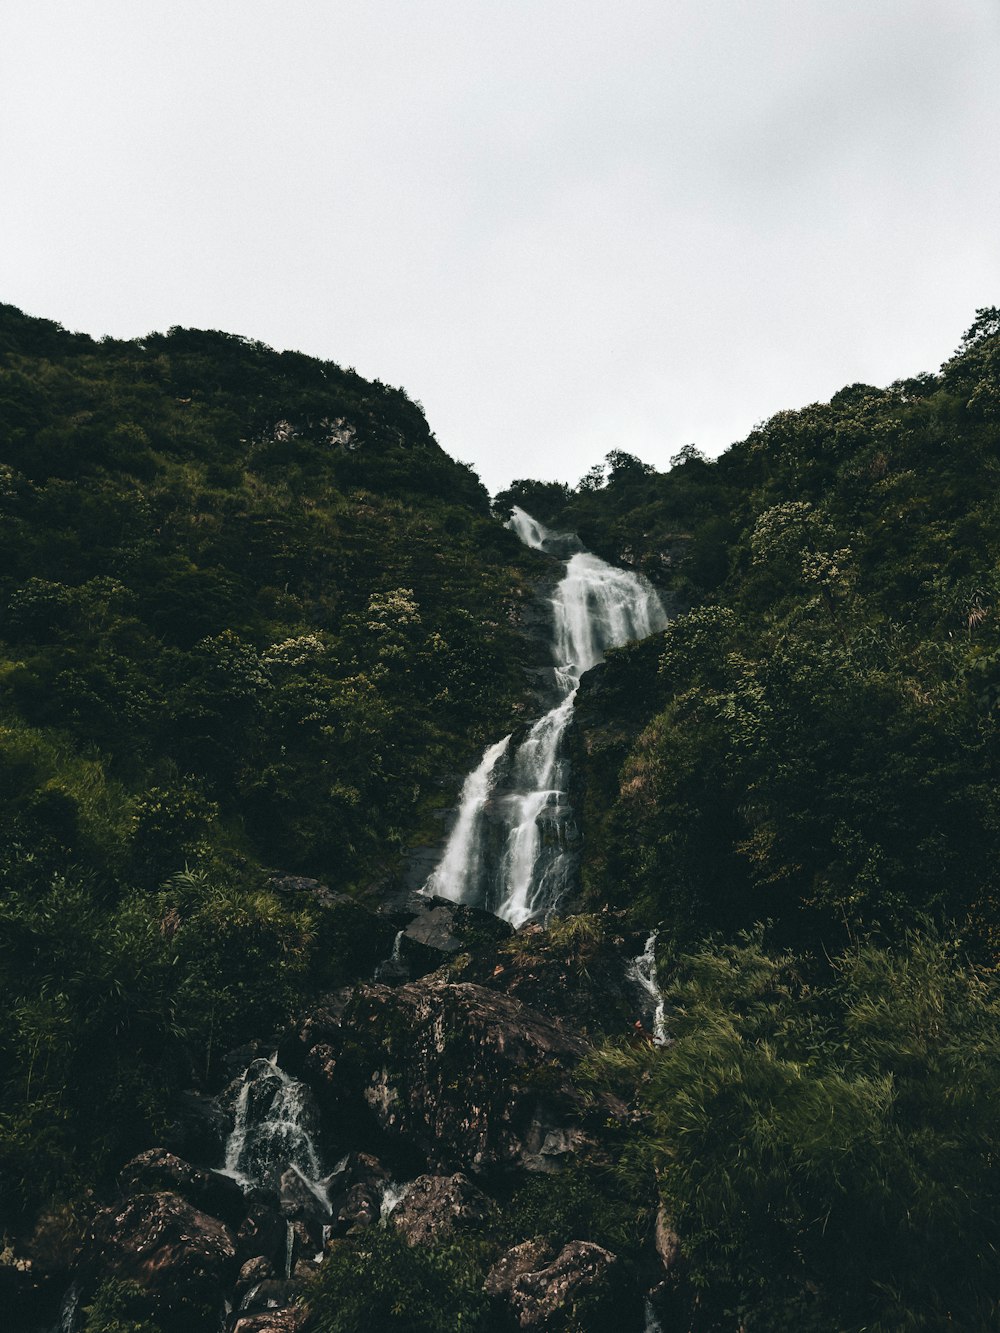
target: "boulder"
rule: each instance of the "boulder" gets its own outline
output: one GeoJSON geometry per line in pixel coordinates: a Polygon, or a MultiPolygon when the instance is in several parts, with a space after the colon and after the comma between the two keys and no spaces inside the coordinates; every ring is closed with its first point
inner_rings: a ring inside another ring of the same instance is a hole
{"type": "Polygon", "coordinates": [[[238,1227],[246,1215],[247,1207],[242,1190],[234,1180],[217,1172],[196,1167],[163,1148],[152,1148],[131,1159],[119,1173],[119,1184],[124,1195],[165,1191],[182,1196],[199,1211],[220,1219],[231,1227],[238,1227]]]}
{"type": "Polygon", "coordinates": [[[140,1193],[100,1212],[95,1218],[85,1238],[80,1267],[85,1287],[91,1288],[104,1277],[135,1283],[148,1297],[151,1314],[167,1318],[171,1326],[198,1326],[194,1317],[188,1320],[185,1311],[197,1312],[198,1319],[207,1311],[221,1307],[223,1291],[230,1286],[238,1271],[235,1240],[230,1230],[219,1220],[197,1210],[177,1193],[140,1193]]]}
{"type": "Polygon", "coordinates": [[[382,1188],[372,1183],[365,1182],[357,1184],[349,1189],[338,1203],[333,1214],[331,1225],[331,1235],[339,1238],[368,1228],[380,1219],[383,1194],[382,1188]]]}
{"type": "Polygon", "coordinates": [[[170,1122],[164,1137],[164,1146],[170,1151],[185,1159],[203,1163],[221,1161],[225,1143],[232,1129],[232,1118],[218,1104],[216,1099],[193,1089],[178,1092],[172,1099],[170,1106],[170,1122]]]}
{"type": "Polygon", "coordinates": [[[542,1270],[555,1255],[555,1248],[543,1238],[533,1238],[524,1241],[508,1250],[490,1269],[484,1285],[488,1295],[509,1299],[518,1279],[526,1273],[542,1270]]]}
{"type": "Polygon", "coordinates": [[[395,914],[400,921],[406,939],[444,954],[451,954],[468,950],[484,944],[494,944],[509,938],[513,933],[513,928],[500,918],[485,910],[432,895],[415,894],[410,896],[403,910],[395,914]]]}
{"type": "Polygon", "coordinates": [[[348,1154],[328,1180],[328,1189],[331,1211],[331,1235],[340,1237],[366,1229],[380,1219],[384,1194],[390,1178],[388,1171],[378,1159],[368,1154],[356,1152],[348,1154]]]}
{"type": "Polygon", "coordinates": [[[295,1168],[289,1166],[280,1177],[278,1191],[279,1210],[283,1217],[321,1223],[326,1222],[330,1211],[328,1205],[295,1168]]]}
{"type": "MultiPolygon", "coordinates": [[[[615,1302],[619,1263],[616,1255],[593,1243],[572,1240],[551,1260],[551,1247],[537,1240],[525,1242],[503,1257],[486,1278],[486,1291],[508,1302],[519,1327],[523,1329],[544,1328],[552,1321],[573,1319],[585,1328],[614,1327],[619,1321],[611,1317],[615,1302]],[[590,1309],[581,1322],[578,1308],[582,1300],[590,1309]]],[[[628,1321],[622,1317],[620,1327],[628,1321]]]]}
{"type": "Polygon", "coordinates": [[[263,1259],[276,1271],[285,1271],[288,1223],[275,1209],[265,1202],[256,1202],[240,1227],[236,1238],[238,1262],[244,1266],[251,1260],[263,1259]]]}
{"type": "Polygon", "coordinates": [[[303,1284],[296,1280],[272,1278],[263,1279],[248,1290],[240,1302],[238,1313],[242,1315],[248,1315],[286,1308],[292,1305],[303,1293],[303,1284]]]}
{"type": "MultiPolygon", "coordinates": [[[[359,986],[340,1017],[323,1008],[312,1011],[282,1045],[282,1063],[312,1084],[341,1136],[384,1137],[401,1148],[416,1149],[433,1171],[444,1173],[505,1167],[547,1170],[561,1157],[587,1143],[587,1108],[568,1075],[590,1047],[568,1024],[535,1011],[515,999],[481,986],[430,977],[395,988],[378,985],[359,986]]],[[[617,1110],[610,1102],[598,1104],[592,1113],[602,1121],[617,1110]]]]}
{"type": "Polygon", "coordinates": [[[228,1326],[229,1333],[301,1333],[306,1328],[309,1317],[309,1310],[304,1305],[297,1304],[259,1313],[238,1314],[228,1326]]]}
{"type": "Polygon", "coordinates": [[[494,1205],[463,1173],[447,1176],[421,1175],[409,1185],[402,1199],[391,1214],[391,1221],[410,1245],[424,1244],[449,1238],[459,1232],[480,1231],[488,1224],[494,1212],[494,1205]]]}
{"type": "Polygon", "coordinates": [[[275,1271],[272,1263],[263,1256],[256,1256],[244,1262],[240,1269],[234,1291],[236,1307],[242,1309],[242,1303],[249,1293],[256,1289],[260,1284],[275,1277],[275,1271]]]}
{"type": "Polygon", "coordinates": [[[680,1239],[665,1211],[661,1204],[657,1212],[654,1235],[654,1242],[655,1248],[665,1270],[669,1273],[675,1268],[681,1256],[681,1246],[680,1239]]]}
{"type": "MultiPolygon", "coordinates": [[[[391,950],[377,968],[374,979],[388,985],[421,978],[442,965],[450,956],[489,945],[498,945],[513,934],[513,928],[491,912],[437,896],[424,894],[404,885],[394,893],[384,894],[379,911],[397,929],[391,950]]],[[[436,848],[421,871],[422,882],[440,859],[441,848],[436,848]]]]}
{"type": "Polygon", "coordinates": [[[441,966],[446,956],[440,951],[409,936],[401,928],[395,935],[391,951],[376,967],[373,979],[381,984],[396,985],[420,978],[441,966]]]}

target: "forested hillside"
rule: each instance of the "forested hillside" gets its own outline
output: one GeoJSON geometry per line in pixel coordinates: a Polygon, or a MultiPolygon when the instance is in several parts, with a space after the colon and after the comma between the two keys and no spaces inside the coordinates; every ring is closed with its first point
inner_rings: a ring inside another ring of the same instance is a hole
{"type": "Polygon", "coordinates": [[[84,1298],[70,1333],[185,1333],[217,1328],[222,1305],[271,1280],[291,1323],[228,1322],[232,1330],[599,1330],[635,1325],[696,1333],[993,1328],[1000,1317],[1000,1152],[994,1114],[1000,1097],[1000,312],[984,309],[946,366],[883,389],[851,384],[827,403],[778,414],[712,463],[690,446],[661,474],[619,449],[574,487],[523,479],[494,499],[436,444],[417,402],[347,369],[222,333],[175,329],[134,342],[96,341],[0,306],[0,986],[7,1002],[0,1030],[0,1285],[35,1330],[75,1273],[84,1298]],[[392,905],[412,848],[440,838],[442,814],[485,747],[533,719],[538,658],[527,635],[557,558],[524,549],[503,525],[512,504],[650,579],[674,617],[666,632],[617,650],[583,679],[569,736],[581,860],[579,889],[559,919],[513,931],[471,907],[392,905]],[[118,1175],[133,1154],[182,1141],[214,1168],[252,1089],[279,1078],[262,1058],[276,1047],[326,1136],[330,1214],[311,1216],[301,1197],[220,1203],[175,1164],[118,1175]],[[118,1193],[133,1202],[184,1197],[224,1231],[217,1280],[177,1292],[111,1258],[118,1193]],[[392,1181],[418,1178],[439,1212],[379,1226],[392,1181]],[[212,1148],[176,1127],[180,1094],[215,1100],[212,1148]],[[636,958],[644,950],[667,1041],[636,998],[636,958]]]}
{"type": "Polygon", "coordinates": [[[518,542],[491,519],[484,487],[435,443],[420,408],[403,392],[330,364],[221,333],[178,329],[137,342],[95,341],[0,307],[0,681],[0,810],[3,907],[0,966],[5,1004],[0,1140],[4,1231],[25,1209],[89,1185],[161,1123],[168,1093],[243,1040],[272,1031],[308,990],[339,981],[342,956],[371,971],[364,940],[333,947],[325,919],[268,889],[268,875],[298,873],[354,890],[388,874],[449,793],[441,778],[465,767],[481,742],[525,705],[518,640],[511,625],[524,594],[518,542]]]}
{"type": "Polygon", "coordinates": [[[594,909],[610,902],[644,924],[659,924],[660,967],[678,1041],[664,1052],[622,1052],[608,1058],[650,1115],[637,1155],[658,1170],[662,1196],[682,1237],[704,1327],[807,1328],[989,1328],[997,1315],[997,1143],[988,1108],[999,1094],[1000,814],[1000,312],[984,309],[943,370],[880,388],[851,384],[827,403],[777,415],[712,463],[686,448],[663,475],[618,452],[574,489],[518,482],[496,504],[520,503],[555,525],[573,528],[606,557],[636,564],[689,607],[658,641],[621,650],[583,686],[575,751],[583,785],[584,896],[594,909]]]}

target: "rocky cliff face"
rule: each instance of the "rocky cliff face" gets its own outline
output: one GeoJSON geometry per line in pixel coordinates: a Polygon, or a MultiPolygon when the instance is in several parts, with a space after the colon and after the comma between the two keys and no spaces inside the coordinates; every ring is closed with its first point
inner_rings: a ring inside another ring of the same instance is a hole
{"type": "MultiPolygon", "coordinates": [[[[608,1158],[609,1142],[629,1117],[628,1109],[607,1095],[584,1095],[576,1073],[604,1030],[627,1031],[640,1002],[627,971],[636,940],[616,932],[616,919],[588,919],[588,927],[528,928],[519,934],[475,910],[421,900],[411,916],[397,903],[394,924],[413,928],[420,951],[406,964],[398,948],[394,980],[357,984],[312,1005],[280,1038],[276,1063],[259,1057],[216,1100],[216,1113],[231,1135],[239,1131],[254,1150],[241,1155],[242,1185],[219,1169],[223,1155],[195,1164],[161,1147],[148,1150],[121,1168],[119,1197],[94,1210],[70,1273],[80,1311],[109,1280],[127,1285],[132,1307],[170,1333],[257,1333],[308,1328],[310,1292],[323,1252],[386,1226],[416,1249],[468,1237],[485,1247],[484,1290],[493,1306],[496,1327],[533,1328],[601,1328],[609,1302],[635,1307],[643,1282],[612,1252],[580,1234],[541,1239],[518,1234],[509,1203],[526,1181],[565,1178],[608,1158]]],[[[657,1268],[650,1212],[649,1263],[657,1268]]],[[[200,1104],[191,1114],[201,1125],[208,1113],[200,1104]]]]}
{"type": "Polygon", "coordinates": [[[416,1152],[433,1170],[553,1169],[554,1159],[589,1142],[586,1127],[590,1117],[568,1075],[588,1050],[588,1043],[569,1022],[550,1018],[511,997],[477,984],[449,982],[433,976],[394,989],[378,985],[357,987],[341,1015],[322,1007],[309,1014],[281,1046],[281,1059],[289,1070],[317,1088],[323,1105],[344,1140],[377,1136],[392,1151],[416,1152]]]}

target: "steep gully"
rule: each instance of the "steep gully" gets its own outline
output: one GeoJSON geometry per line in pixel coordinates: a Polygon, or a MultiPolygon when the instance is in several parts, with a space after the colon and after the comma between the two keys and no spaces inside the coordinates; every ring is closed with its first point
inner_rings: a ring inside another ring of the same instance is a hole
{"type": "MultiPolygon", "coordinates": [[[[572,845],[572,812],[566,791],[568,775],[563,743],[583,673],[602,662],[607,649],[646,637],[666,627],[667,617],[653,586],[633,572],[613,567],[589,552],[577,550],[565,561],[565,572],[552,598],[555,703],[516,745],[510,735],[490,746],[463,786],[457,818],[440,862],[425,884],[424,892],[490,910],[517,928],[534,918],[551,915],[572,886],[575,863],[572,845]]],[[[544,552],[565,549],[567,538],[552,532],[516,506],[508,525],[527,546],[544,552]]]]}
{"type": "MultiPolygon", "coordinates": [[[[663,630],[668,618],[652,585],[635,574],[612,566],[590,553],[576,549],[565,559],[565,571],[552,597],[554,705],[533,724],[519,744],[509,735],[490,745],[463,785],[456,817],[441,858],[421,892],[493,911],[516,928],[552,913],[571,889],[575,867],[570,831],[572,812],[566,791],[568,775],[564,744],[582,674],[603,661],[606,650],[663,630]]],[[[293,1171],[324,1210],[329,1208],[329,1191],[343,1164],[325,1176],[314,1138],[310,1092],[271,1061],[257,1060],[246,1071],[237,1100],[224,1170],[246,1187],[265,1186],[277,1190],[293,1171]]],[[[663,1005],[655,976],[655,931],[629,969],[629,975],[651,1012],[654,1042],[665,1040],[663,1005]]],[[[564,550],[576,540],[553,532],[516,506],[508,525],[527,546],[548,554],[564,550]]],[[[383,1184],[382,1215],[387,1215],[403,1196],[406,1189],[388,1181],[383,1184]]]]}
{"type": "MultiPolygon", "coordinates": [[[[487,747],[478,766],[466,778],[443,854],[421,890],[423,895],[490,911],[516,929],[554,913],[573,888],[576,862],[565,740],[582,674],[603,661],[606,650],[664,629],[668,619],[653,587],[635,573],[614,567],[580,548],[577,539],[553,532],[516,507],[508,525],[526,545],[564,563],[564,572],[552,595],[552,706],[517,740],[512,733],[487,747]]],[[[219,1173],[236,1182],[251,1198],[262,1193],[276,1200],[286,1222],[283,1261],[274,1265],[287,1279],[292,1275],[294,1255],[318,1248],[320,1257],[338,1201],[355,1177],[347,1156],[330,1169],[323,1159],[319,1108],[313,1091],[279,1066],[277,1057],[255,1059],[230,1091],[232,1126],[219,1173]]],[[[625,974],[650,1022],[654,1042],[666,1040],[662,998],[655,977],[655,931],[625,974]]],[[[387,1217],[405,1195],[409,1186],[391,1181],[388,1174],[372,1183],[375,1216],[387,1217]]],[[[78,1287],[68,1291],[59,1323],[60,1333],[76,1333],[78,1287]]],[[[252,1285],[238,1300],[227,1327],[258,1299],[259,1285],[252,1285]]],[[[658,1327],[649,1310],[646,1329],[658,1327]]],[[[395,961],[403,932],[398,933],[393,957],[395,961]]]]}
{"type": "MultiPolygon", "coordinates": [[[[553,912],[572,887],[575,866],[570,834],[572,812],[566,790],[568,775],[563,741],[572,719],[574,700],[584,672],[601,663],[607,649],[649,636],[666,627],[667,616],[653,586],[633,572],[613,567],[589,552],[574,550],[565,561],[565,571],[552,596],[554,704],[517,744],[510,735],[487,747],[480,762],[464,781],[455,821],[439,863],[421,892],[490,910],[516,928],[553,912]]],[[[310,1093],[272,1061],[256,1060],[245,1073],[234,1111],[234,1127],[227,1145],[224,1171],[245,1186],[277,1187],[283,1173],[293,1171],[323,1208],[328,1208],[328,1190],[338,1168],[325,1177],[311,1131],[310,1093]]],[[[663,1005],[655,977],[655,931],[628,973],[652,1015],[653,1037],[658,1044],[665,1040],[663,1005]]],[[[576,544],[576,539],[552,532],[516,506],[508,525],[527,546],[550,555],[576,544]]],[[[385,1183],[385,1213],[402,1197],[394,1183],[385,1183]]]]}

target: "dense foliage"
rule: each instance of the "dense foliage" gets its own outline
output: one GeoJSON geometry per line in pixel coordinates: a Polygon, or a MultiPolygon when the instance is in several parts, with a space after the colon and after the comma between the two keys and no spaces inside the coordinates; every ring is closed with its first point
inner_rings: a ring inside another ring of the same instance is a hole
{"type": "MultiPolygon", "coordinates": [[[[0,985],[8,1002],[0,1029],[0,1229],[30,1229],[56,1247],[126,1155],[157,1140],[179,1086],[218,1084],[226,1051],[271,1032],[312,994],[370,973],[390,942],[356,898],[397,871],[406,845],[428,837],[459,773],[530,708],[516,624],[530,560],[496,520],[513,503],[654,580],[677,613],[665,635],[619,651],[581,687],[574,738],[587,915],[505,946],[504,959],[560,948],[582,980],[566,1001],[582,1009],[602,907],[620,908],[637,929],[657,927],[672,1043],[611,1046],[587,1074],[631,1103],[596,1160],[547,1182],[512,1185],[489,1237],[419,1249],[378,1228],[335,1246],[312,1293],[319,1328],[489,1328],[482,1276],[504,1246],[529,1235],[606,1244],[649,1286],[655,1206],[678,1233],[681,1257],[661,1294],[664,1316],[696,1331],[993,1328],[999,1312],[996,1144],[1000,827],[1000,312],[984,309],[945,367],[880,389],[851,384],[826,403],[776,415],[713,463],[688,446],[663,474],[617,450],[575,486],[520,480],[493,503],[468,468],[446,458],[408,395],[339,367],[216,332],[176,329],[135,342],[95,341],[0,306],[0,985]],[[320,900],[286,878],[311,875],[353,895],[320,900]]],[[[111,1282],[93,1296],[87,1328],[147,1331],[134,1291],[111,1282]]],[[[579,1311],[580,1328],[601,1328],[602,1313],[579,1311]]]]}
{"type": "Polygon", "coordinates": [[[500,511],[517,502],[557,527],[576,528],[602,555],[640,567],[684,609],[661,639],[621,650],[581,691],[576,759],[582,778],[585,898],[626,908],[638,924],[660,926],[660,975],[670,979],[673,1046],[612,1052],[604,1073],[631,1087],[645,1115],[631,1158],[657,1170],[662,1201],[682,1240],[673,1316],[703,1330],[989,1328],[997,1322],[996,1139],[987,1109],[996,1094],[1000,746],[1000,311],[984,309],[942,372],[880,388],[853,384],[825,403],[775,416],[713,463],[686,448],[663,475],[618,452],[571,488],[520,481],[495,502],[500,511]],[[768,944],[739,934],[768,920],[768,944]]]}
{"type": "Polygon", "coordinates": [[[642,921],[664,922],[681,941],[771,917],[788,939],[835,941],[876,924],[894,931],[924,915],[955,922],[982,959],[996,954],[995,866],[1000,855],[997,744],[1000,650],[1000,339],[996,311],[984,311],[939,376],[923,375],[882,390],[854,384],[825,404],[777,415],[712,464],[688,449],[663,476],[618,453],[574,490],[519,482],[496,503],[531,502],[554,524],[578,527],[602,553],[637,564],[691,611],[675,619],[661,644],[619,652],[580,709],[609,743],[590,745],[585,882],[592,898],[632,907],[642,921]]]}
{"type": "Polygon", "coordinates": [[[680,959],[666,990],[674,1041],[665,1050],[636,1046],[605,1055],[604,1068],[634,1081],[647,1117],[646,1130],[633,1147],[632,1164],[654,1168],[664,1203],[683,1240],[685,1263],[680,1282],[697,1329],[827,1330],[982,1329],[994,1326],[1000,1309],[996,1272],[1000,1183],[995,1105],[1000,1094],[1000,982],[963,964],[952,946],[931,934],[908,935],[895,948],[861,945],[836,958],[825,981],[811,984],[804,960],[765,948],[759,933],[729,946],[716,942],[680,959]]]}
{"type": "Polygon", "coordinates": [[[85,1187],[162,1124],[170,1088],[212,1074],[216,1058],[241,1040],[269,1033],[309,989],[373,967],[371,945],[351,934],[346,908],[330,914],[271,891],[268,871],[313,875],[339,889],[357,889],[392,871],[405,844],[426,835],[448,791],[443,776],[465,768],[479,746],[525,704],[512,616],[524,592],[519,544],[489,516],[488,496],[468,468],[446,457],[407,394],[332,365],[221,333],[176,329],[135,342],[94,341],[0,306],[0,828],[0,984],[8,1004],[1,1033],[0,1162],[7,1219],[63,1190],[85,1187]]]}

